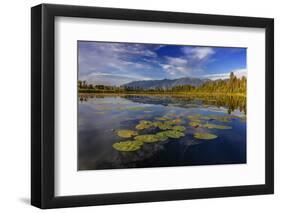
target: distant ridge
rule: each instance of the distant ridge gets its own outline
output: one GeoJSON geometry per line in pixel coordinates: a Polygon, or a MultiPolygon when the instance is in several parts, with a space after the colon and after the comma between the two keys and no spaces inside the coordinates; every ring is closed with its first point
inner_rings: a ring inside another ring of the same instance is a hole
{"type": "Polygon", "coordinates": [[[201,85],[206,82],[211,81],[210,79],[202,79],[198,78],[184,77],[185,78],[173,79],[153,80],[152,80],[132,81],[132,82],[125,84],[122,85],[122,86],[138,88],[145,89],[157,89],[155,88],[168,89],[176,86],[189,85],[194,86],[196,87],[201,85]]]}

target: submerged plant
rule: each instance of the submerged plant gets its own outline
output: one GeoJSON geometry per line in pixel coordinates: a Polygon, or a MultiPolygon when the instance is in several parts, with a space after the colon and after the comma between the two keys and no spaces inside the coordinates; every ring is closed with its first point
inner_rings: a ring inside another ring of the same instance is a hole
{"type": "Polygon", "coordinates": [[[159,137],[158,139],[157,135],[151,134],[148,134],[144,135],[139,135],[135,137],[135,140],[141,141],[147,143],[153,143],[159,141],[159,137]]]}
{"type": "Polygon", "coordinates": [[[217,136],[213,134],[207,133],[196,133],[195,132],[194,137],[198,139],[208,140],[217,138],[217,136]]]}
{"type": "Polygon", "coordinates": [[[111,146],[118,151],[122,151],[127,152],[135,151],[140,149],[143,143],[140,141],[135,140],[133,141],[126,141],[115,143],[111,146]]]}
{"type": "Polygon", "coordinates": [[[116,132],[118,133],[117,134],[119,137],[128,138],[138,135],[139,134],[135,131],[131,130],[120,130],[116,132]]]}

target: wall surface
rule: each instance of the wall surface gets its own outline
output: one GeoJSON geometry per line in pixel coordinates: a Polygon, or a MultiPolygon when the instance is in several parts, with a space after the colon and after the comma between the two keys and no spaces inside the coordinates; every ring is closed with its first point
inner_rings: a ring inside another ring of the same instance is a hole
{"type": "MultiPolygon", "coordinates": [[[[10,0],[1,2],[1,31],[0,35],[1,73],[1,81],[0,88],[1,94],[0,127],[0,136],[1,140],[0,157],[1,172],[0,179],[0,212],[39,212],[40,210],[29,205],[30,189],[30,7],[43,2],[35,0],[23,1],[10,0]]],[[[118,0],[82,0],[78,1],[72,0],[60,0],[54,1],[45,0],[44,3],[75,4],[94,6],[117,7],[143,9],[218,14],[234,15],[268,17],[275,18],[275,96],[275,165],[275,195],[228,198],[165,202],[138,204],[105,206],[50,210],[50,212],[128,212],[212,212],[220,213],[255,212],[280,212],[281,206],[281,170],[280,166],[281,158],[280,134],[281,123],[280,116],[281,108],[280,89],[281,75],[279,71],[281,67],[279,57],[281,53],[280,39],[281,35],[281,24],[280,1],[268,0],[261,1],[239,0],[232,1],[218,0],[207,1],[199,0],[194,1],[180,0],[165,1],[161,0],[118,0]]]]}

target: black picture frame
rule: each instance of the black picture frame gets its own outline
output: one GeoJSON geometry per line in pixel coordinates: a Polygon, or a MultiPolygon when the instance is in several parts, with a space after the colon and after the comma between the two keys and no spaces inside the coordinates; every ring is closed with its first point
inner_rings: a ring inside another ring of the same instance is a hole
{"type": "Polygon", "coordinates": [[[123,9],[118,9],[97,7],[75,6],[46,4],[42,4],[31,8],[31,102],[31,204],[42,209],[53,208],[97,205],[131,203],[175,200],[237,196],[268,194],[274,193],[274,20],[269,18],[230,16],[186,13],[155,11],[123,9]],[[264,28],[266,33],[265,63],[266,79],[265,77],[266,93],[266,110],[265,165],[265,184],[255,185],[215,187],[211,188],[185,189],[153,191],[121,193],[65,196],[56,197],[54,194],[55,184],[54,180],[55,176],[54,154],[55,112],[55,108],[54,61],[55,57],[54,50],[54,21],[57,16],[69,17],[92,18],[154,22],[209,25],[247,27],[254,28],[264,28]]]}

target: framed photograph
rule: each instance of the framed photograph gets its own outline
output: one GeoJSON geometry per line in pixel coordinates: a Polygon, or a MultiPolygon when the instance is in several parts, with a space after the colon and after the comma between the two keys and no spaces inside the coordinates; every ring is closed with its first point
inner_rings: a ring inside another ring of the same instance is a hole
{"type": "Polygon", "coordinates": [[[31,192],[31,204],[40,208],[52,208],[129,203],[268,194],[273,194],[274,187],[274,20],[269,18],[246,17],[108,8],[43,4],[31,8],[32,89],[31,192]]]}

